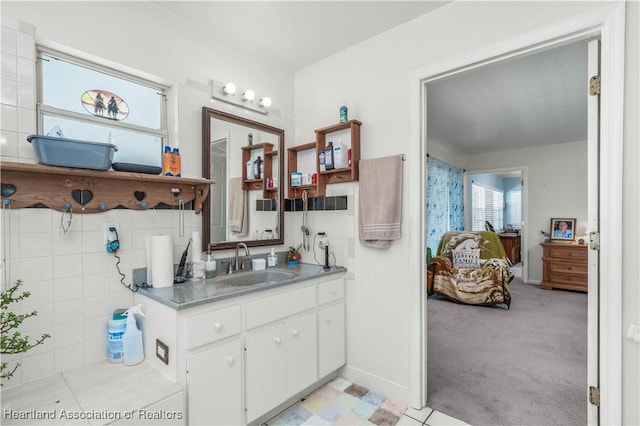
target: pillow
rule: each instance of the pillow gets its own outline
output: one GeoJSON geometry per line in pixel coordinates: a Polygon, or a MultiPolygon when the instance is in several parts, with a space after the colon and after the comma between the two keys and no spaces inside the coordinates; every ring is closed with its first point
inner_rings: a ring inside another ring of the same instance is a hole
{"type": "Polygon", "coordinates": [[[478,269],[480,266],[480,249],[468,249],[464,250],[456,250],[452,251],[453,267],[457,269],[478,269]]]}

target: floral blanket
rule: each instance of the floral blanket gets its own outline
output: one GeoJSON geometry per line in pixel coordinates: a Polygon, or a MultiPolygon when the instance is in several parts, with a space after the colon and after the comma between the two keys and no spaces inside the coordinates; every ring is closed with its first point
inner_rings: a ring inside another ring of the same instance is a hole
{"type": "Polygon", "coordinates": [[[505,251],[500,239],[497,234],[485,231],[472,232],[468,231],[452,231],[444,234],[439,244],[437,254],[430,262],[428,266],[428,275],[427,291],[429,295],[436,294],[462,303],[483,305],[498,304],[505,304],[509,307],[511,300],[509,289],[509,283],[513,278],[513,274],[509,266],[505,251]]]}

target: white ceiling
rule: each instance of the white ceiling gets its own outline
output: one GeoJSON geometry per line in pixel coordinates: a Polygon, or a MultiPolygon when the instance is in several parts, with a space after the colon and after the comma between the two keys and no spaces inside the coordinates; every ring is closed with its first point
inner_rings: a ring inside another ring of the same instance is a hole
{"type": "Polygon", "coordinates": [[[360,42],[431,11],[447,3],[443,1],[152,1],[155,5],[182,18],[228,44],[258,57],[270,60],[293,72],[301,69],[360,42]]]}
{"type": "MultiPolygon", "coordinates": [[[[428,87],[428,137],[447,145],[451,150],[460,154],[469,154],[585,140],[587,127],[586,96],[586,41],[532,55],[500,62],[430,83],[428,87]]],[[[442,6],[449,2],[423,1],[160,1],[151,3],[196,26],[212,36],[252,55],[270,60],[293,73],[349,47],[442,6]]]]}
{"type": "Polygon", "coordinates": [[[444,143],[459,153],[467,155],[528,147],[586,140],[587,132],[587,41],[583,41],[532,55],[495,63],[428,84],[427,89],[427,126],[429,139],[444,143]]]}

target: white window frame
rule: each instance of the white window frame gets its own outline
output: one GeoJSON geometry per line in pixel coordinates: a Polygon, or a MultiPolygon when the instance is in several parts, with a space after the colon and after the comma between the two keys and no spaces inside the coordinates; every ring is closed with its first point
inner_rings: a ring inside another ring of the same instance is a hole
{"type": "MultiPolygon", "coordinates": [[[[504,228],[504,191],[499,189],[471,181],[471,226],[473,231],[485,230],[484,224],[487,219],[487,215],[483,213],[483,219],[479,230],[474,227],[474,211],[476,207],[474,203],[474,196],[473,194],[474,190],[474,186],[482,188],[486,191],[490,191],[493,193],[498,193],[502,194],[502,206],[499,210],[501,214],[500,222],[495,221],[497,220],[490,221],[494,227],[496,231],[504,228]]],[[[483,212],[486,210],[485,205],[483,205],[482,208],[483,212]]],[[[496,211],[495,207],[493,211],[496,211]]],[[[486,201],[486,194],[485,199],[486,201]]]]}

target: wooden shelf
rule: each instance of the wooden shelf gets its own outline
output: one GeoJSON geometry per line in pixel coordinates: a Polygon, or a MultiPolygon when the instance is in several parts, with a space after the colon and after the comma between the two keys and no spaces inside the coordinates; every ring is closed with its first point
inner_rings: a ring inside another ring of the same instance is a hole
{"type": "Polygon", "coordinates": [[[324,196],[326,193],[326,185],[330,184],[354,181],[359,180],[359,171],[358,167],[360,158],[360,128],[362,123],[357,120],[351,120],[347,122],[341,123],[315,130],[316,137],[316,141],[288,148],[289,182],[289,189],[288,194],[289,198],[301,198],[304,190],[309,197],[324,196]],[[351,165],[345,168],[322,171],[319,170],[318,156],[320,152],[324,150],[327,145],[328,140],[332,140],[330,134],[346,130],[349,130],[348,136],[350,140],[351,156],[351,165]],[[313,185],[305,185],[292,187],[290,180],[290,173],[298,171],[298,153],[306,150],[314,150],[315,160],[315,173],[317,173],[317,183],[313,185]]]}
{"type": "Polygon", "coordinates": [[[266,178],[273,178],[273,158],[278,155],[278,151],[273,149],[274,145],[272,143],[265,142],[241,147],[242,151],[242,159],[243,163],[242,167],[243,187],[244,190],[263,190],[263,198],[272,199],[277,198],[277,188],[266,188],[266,178]],[[254,179],[247,176],[246,167],[246,163],[253,158],[251,156],[253,150],[259,150],[263,149],[263,154],[261,157],[263,161],[263,179],[254,179]]]}
{"type": "Polygon", "coordinates": [[[74,213],[97,213],[120,207],[138,210],[150,209],[162,203],[171,206],[194,201],[195,212],[199,214],[208,195],[211,181],[202,179],[163,176],[129,172],[101,171],[74,168],[58,167],[26,163],[0,162],[3,202],[8,199],[11,208],[22,208],[42,205],[58,211],[64,211],[66,206],[70,205],[74,213]]]}

